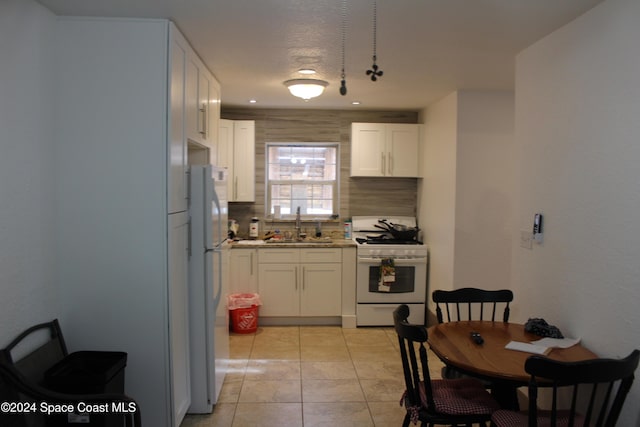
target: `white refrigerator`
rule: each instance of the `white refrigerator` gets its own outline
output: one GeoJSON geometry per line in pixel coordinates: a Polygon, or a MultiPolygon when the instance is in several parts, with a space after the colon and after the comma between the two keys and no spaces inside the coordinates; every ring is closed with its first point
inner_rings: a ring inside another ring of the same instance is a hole
{"type": "Polygon", "coordinates": [[[229,359],[229,325],[227,303],[228,285],[227,272],[228,260],[227,225],[228,211],[226,192],[227,188],[227,169],[205,166],[190,166],[190,192],[189,210],[191,223],[190,230],[189,289],[190,364],[191,378],[191,403],[188,413],[210,413],[219,396],[229,359]]]}

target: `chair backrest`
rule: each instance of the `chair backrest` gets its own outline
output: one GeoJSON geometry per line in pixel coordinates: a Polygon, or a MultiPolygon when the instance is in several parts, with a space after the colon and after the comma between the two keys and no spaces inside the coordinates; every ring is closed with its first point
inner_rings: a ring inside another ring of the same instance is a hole
{"type": "MultiPolygon", "coordinates": [[[[111,409],[111,402],[125,403],[129,409],[133,406],[138,409],[130,413],[124,412],[117,414],[96,414],[99,426],[103,420],[106,425],[121,425],[120,420],[124,420],[124,427],[141,427],[141,417],[139,405],[133,398],[121,393],[63,393],[51,390],[44,385],[45,372],[55,364],[69,355],[58,320],[49,322],[38,324],[24,331],[3,349],[0,349],[0,401],[63,403],[67,404],[81,401],[88,404],[108,404],[111,409]]],[[[51,419],[39,411],[13,414],[0,412],[0,427],[40,427],[44,425],[67,425],[66,422],[51,419]]],[[[65,413],[55,415],[65,417],[65,413]]],[[[88,372],[94,368],[89,367],[88,372]]]]}
{"type": "MultiPolygon", "coordinates": [[[[552,360],[542,356],[531,356],[525,363],[525,371],[531,375],[529,387],[529,427],[537,427],[538,384],[548,388],[548,381],[552,380],[551,426],[554,427],[559,416],[559,411],[564,408],[563,402],[558,402],[564,394],[558,390],[566,388],[571,392],[571,400],[569,410],[569,427],[582,425],[587,426],[600,426],[613,427],[616,423],[627,395],[634,379],[634,374],[640,359],[640,350],[634,350],[630,355],[623,359],[598,359],[575,362],[565,362],[552,360]],[[579,424],[576,420],[584,418],[584,424],[579,424]]],[[[563,418],[567,415],[565,411],[563,418]]]]}
{"type": "MultiPolygon", "coordinates": [[[[19,335],[4,348],[0,350],[0,363],[1,367],[0,378],[0,400],[5,400],[27,402],[33,402],[37,400],[34,395],[26,392],[32,383],[37,388],[43,385],[45,371],[68,355],[67,349],[58,320],[54,320],[30,327],[19,335]]],[[[34,427],[43,425],[45,421],[44,415],[40,413],[15,415],[8,420],[2,420],[0,424],[21,427],[34,427]]],[[[40,396],[40,400],[47,400],[40,396]]]]}
{"type": "Polygon", "coordinates": [[[13,366],[30,381],[36,384],[42,385],[45,371],[68,355],[67,349],[58,320],[54,319],[53,321],[39,324],[31,327],[20,334],[6,347],[0,350],[0,357],[6,363],[13,366]],[[38,345],[34,350],[28,347],[38,345]],[[40,344],[43,340],[44,344],[40,344]]]}
{"type": "Polygon", "coordinates": [[[441,305],[446,309],[446,322],[465,320],[484,320],[485,305],[491,308],[491,320],[495,321],[498,304],[505,304],[502,318],[503,322],[508,322],[510,313],[509,303],[513,301],[513,292],[510,290],[487,290],[475,288],[462,288],[453,291],[435,290],[432,294],[432,298],[436,305],[436,315],[439,323],[443,323],[444,319],[441,305]],[[473,305],[476,311],[472,310],[473,305]]]}
{"type": "Polygon", "coordinates": [[[405,406],[408,408],[414,407],[420,407],[424,397],[426,400],[427,410],[434,410],[435,406],[433,399],[430,376],[428,366],[426,349],[424,345],[428,338],[426,327],[408,323],[408,319],[410,311],[408,305],[402,304],[395,309],[393,313],[395,331],[398,337],[403,368],[406,391],[405,397],[408,401],[405,406]],[[421,381],[424,385],[424,394],[427,396],[421,396],[421,381]],[[416,343],[418,348],[418,355],[416,355],[416,343]]]}

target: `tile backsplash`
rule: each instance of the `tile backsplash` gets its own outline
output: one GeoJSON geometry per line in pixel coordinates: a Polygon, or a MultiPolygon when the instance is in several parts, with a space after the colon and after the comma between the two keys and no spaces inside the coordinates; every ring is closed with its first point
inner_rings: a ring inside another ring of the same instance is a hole
{"type": "MultiPolygon", "coordinates": [[[[323,233],[337,233],[343,229],[343,221],[355,215],[381,215],[385,216],[398,215],[415,216],[417,209],[417,178],[353,178],[349,177],[351,122],[392,123],[417,123],[418,113],[411,111],[305,110],[262,109],[244,108],[222,108],[221,118],[235,120],[255,120],[255,139],[256,195],[254,203],[229,203],[229,217],[239,222],[239,235],[244,237],[248,236],[249,224],[252,217],[258,217],[261,222],[261,232],[273,226],[270,218],[265,217],[265,142],[340,142],[340,195],[339,220],[322,223],[323,233]]],[[[315,222],[303,222],[302,227],[313,233],[315,228],[315,222]]],[[[283,223],[277,225],[282,230],[293,228],[293,224],[283,223]]]]}

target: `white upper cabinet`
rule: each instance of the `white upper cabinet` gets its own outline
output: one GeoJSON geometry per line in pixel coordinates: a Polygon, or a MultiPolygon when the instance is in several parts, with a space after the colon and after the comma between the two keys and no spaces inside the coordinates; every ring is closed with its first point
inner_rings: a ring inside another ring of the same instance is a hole
{"type": "Polygon", "coordinates": [[[170,49],[171,60],[170,67],[170,121],[169,170],[169,212],[178,212],[188,209],[188,199],[187,175],[189,163],[206,163],[215,164],[220,110],[220,85],[204,65],[183,36],[175,27],[171,26],[170,49]],[[194,145],[209,155],[202,159],[188,160],[189,144],[194,145]]]}
{"type": "Polygon", "coordinates": [[[169,161],[168,168],[168,199],[169,213],[173,213],[188,210],[187,153],[184,121],[185,103],[185,68],[189,46],[187,42],[174,26],[170,26],[170,55],[171,59],[170,68],[170,84],[169,93],[170,115],[170,128],[168,154],[169,161]]]}
{"type": "Polygon", "coordinates": [[[218,126],[220,107],[220,85],[195,53],[191,50],[186,59],[185,96],[186,111],[185,115],[186,137],[189,142],[198,144],[209,149],[210,155],[209,163],[216,163],[216,146],[218,134],[218,126]]]}
{"type": "Polygon", "coordinates": [[[218,132],[217,165],[228,169],[228,201],[233,202],[255,202],[255,122],[251,120],[230,120],[220,119],[218,132]]]}
{"type": "Polygon", "coordinates": [[[255,201],[255,122],[248,120],[240,120],[234,122],[234,177],[234,201],[245,202],[251,202],[255,201]]]}
{"type": "Polygon", "coordinates": [[[217,153],[219,129],[221,102],[221,87],[219,83],[212,74],[208,74],[209,90],[209,96],[207,112],[208,128],[206,142],[210,154],[209,163],[214,165],[218,165],[217,153]]]}
{"type": "Polygon", "coordinates": [[[420,125],[413,124],[352,123],[351,136],[351,177],[418,177],[420,125]]]}

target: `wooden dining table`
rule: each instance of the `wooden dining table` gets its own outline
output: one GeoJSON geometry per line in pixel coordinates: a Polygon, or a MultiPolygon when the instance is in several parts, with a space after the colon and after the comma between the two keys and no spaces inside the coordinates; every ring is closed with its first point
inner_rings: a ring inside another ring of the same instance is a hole
{"type": "MultiPolygon", "coordinates": [[[[512,409],[518,409],[516,389],[529,383],[530,376],[524,369],[525,360],[533,354],[504,348],[511,341],[524,342],[528,343],[543,338],[525,331],[523,324],[488,321],[459,321],[439,324],[428,328],[428,342],[431,350],[446,364],[468,375],[490,381],[492,392],[502,406],[512,409]],[[479,333],[483,340],[483,344],[477,344],[472,338],[472,333],[479,333]]],[[[552,348],[544,355],[552,359],[563,361],[577,361],[598,358],[594,353],[579,343],[567,348],[552,348]]]]}

